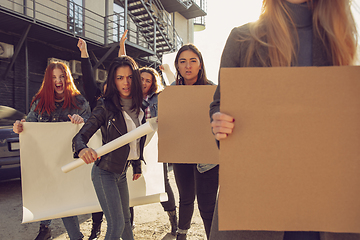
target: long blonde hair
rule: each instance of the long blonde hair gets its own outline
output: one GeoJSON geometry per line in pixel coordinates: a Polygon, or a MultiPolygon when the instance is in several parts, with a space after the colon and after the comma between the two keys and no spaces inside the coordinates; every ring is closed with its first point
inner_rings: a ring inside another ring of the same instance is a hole
{"type": "MultiPolygon", "coordinates": [[[[298,42],[298,36],[291,33],[290,28],[296,29],[294,23],[291,19],[290,11],[285,3],[286,0],[263,0],[262,11],[259,20],[249,25],[249,36],[245,37],[242,41],[249,41],[249,46],[246,53],[246,66],[251,65],[251,61],[254,56],[258,56],[260,63],[264,66],[291,66],[295,61],[297,54],[295,47],[298,42]],[[259,45],[268,47],[269,56],[265,56],[259,52],[259,45]]],[[[309,0],[308,4],[313,13],[313,31],[321,40],[327,49],[328,55],[332,56],[332,62],[334,66],[347,65],[353,65],[356,59],[357,43],[357,32],[355,22],[351,10],[351,0],[309,0]]]]}

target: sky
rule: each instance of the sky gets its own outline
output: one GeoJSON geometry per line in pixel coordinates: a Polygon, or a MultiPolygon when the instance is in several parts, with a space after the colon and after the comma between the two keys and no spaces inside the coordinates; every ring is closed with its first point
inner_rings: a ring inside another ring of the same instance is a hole
{"type": "MultiPolygon", "coordinates": [[[[221,1],[215,0],[207,0],[207,15],[205,21],[206,29],[199,32],[195,32],[194,37],[194,44],[198,47],[202,54],[204,59],[207,78],[215,83],[219,82],[217,78],[221,54],[228,36],[233,28],[244,24],[250,22],[256,21],[260,14],[262,0],[225,0],[221,1]]],[[[360,0],[353,0],[354,4],[353,10],[353,14],[359,27],[360,25],[360,0]]],[[[358,31],[360,34],[360,29],[358,26],[358,31]]]]}

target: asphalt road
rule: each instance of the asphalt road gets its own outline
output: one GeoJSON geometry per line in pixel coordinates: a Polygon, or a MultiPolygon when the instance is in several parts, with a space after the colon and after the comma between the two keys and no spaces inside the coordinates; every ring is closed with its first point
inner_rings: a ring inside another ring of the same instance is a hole
{"type": "MultiPolygon", "coordinates": [[[[37,235],[39,228],[39,222],[21,224],[22,220],[22,208],[21,179],[6,181],[0,182],[0,239],[13,240],[33,240],[37,235]]],[[[150,205],[137,206],[134,208],[135,214],[134,224],[135,222],[134,235],[135,240],[153,239],[154,240],[172,240],[176,238],[170,234],[170,226],[168,220],[168,216],[159,203],[149,204],[150,205]]],[[[196,204],[191,226],[187,239],[190,240],[199,240],[206,239],[201,219],[196,204]]],[[[60,240],[69,239],[61,219],[53,219],[51,226],[53,239],[60,240]]],[[[90,235],[92,223],[91,218],[91,214],[87,214],[78,216],[82,233],[85,235],[85,240],[90,235]]],[[[175,195],[176,201],[178,204],[178,194],[172,170],[169,173],[169,179],[175,195]]],[[[99,240],[104,239],[106,228],[106,218],[102,226],[102,233],[99,240]]],[[[46,197],[45,191],[43,195],[38,197],[46,197]]]]}

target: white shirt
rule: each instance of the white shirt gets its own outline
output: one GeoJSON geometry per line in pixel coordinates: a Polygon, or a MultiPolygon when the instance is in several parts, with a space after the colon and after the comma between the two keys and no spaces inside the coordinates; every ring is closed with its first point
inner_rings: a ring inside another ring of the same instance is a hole
{"type": "MultiPolygon", "coordinates": [[[[128,156],[128,160],[138,160],[140,156],[140,146],[139,148],[140,142],[140,138],[129,143],[130,149],[129,155],[128,156]]],[[[125,122],[127,127],[127,131],[128,133],[135,129],[136,127],[135,123],[133,121],[129,115],[124,111],[123,110],[123,114],[125,122]]],[[[141,121],[144,115],[144,113],[142,109],[140,109],[140,112],[138,117],[140,125],[141,125],[141,121]]]]}

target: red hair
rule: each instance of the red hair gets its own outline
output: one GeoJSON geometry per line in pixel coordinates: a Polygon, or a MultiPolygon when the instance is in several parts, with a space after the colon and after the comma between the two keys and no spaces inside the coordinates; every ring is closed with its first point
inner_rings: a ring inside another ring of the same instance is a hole
{"type": "Polygon", "coordinates": [[[70,70],[67,65],[61,62],[53,62],[48,65],[45,72],[42,84],[39,90],[34,97],[31,103],[31,106],[36,100],[40,99],[35,109],[37,111],[42,114],[45,110],[49,115],[55,110],[55,92],[54,85],[52,77],[53,77],[53,70],[58,69],[62,70],[62,71],[65,76],[64,97],[64,103],[62,107],[63,109],[70,108],[75,108],[80,109],[77,105],[77,101],[75,97],[81,94],[77,88],[74,83],[70,70]]]}

